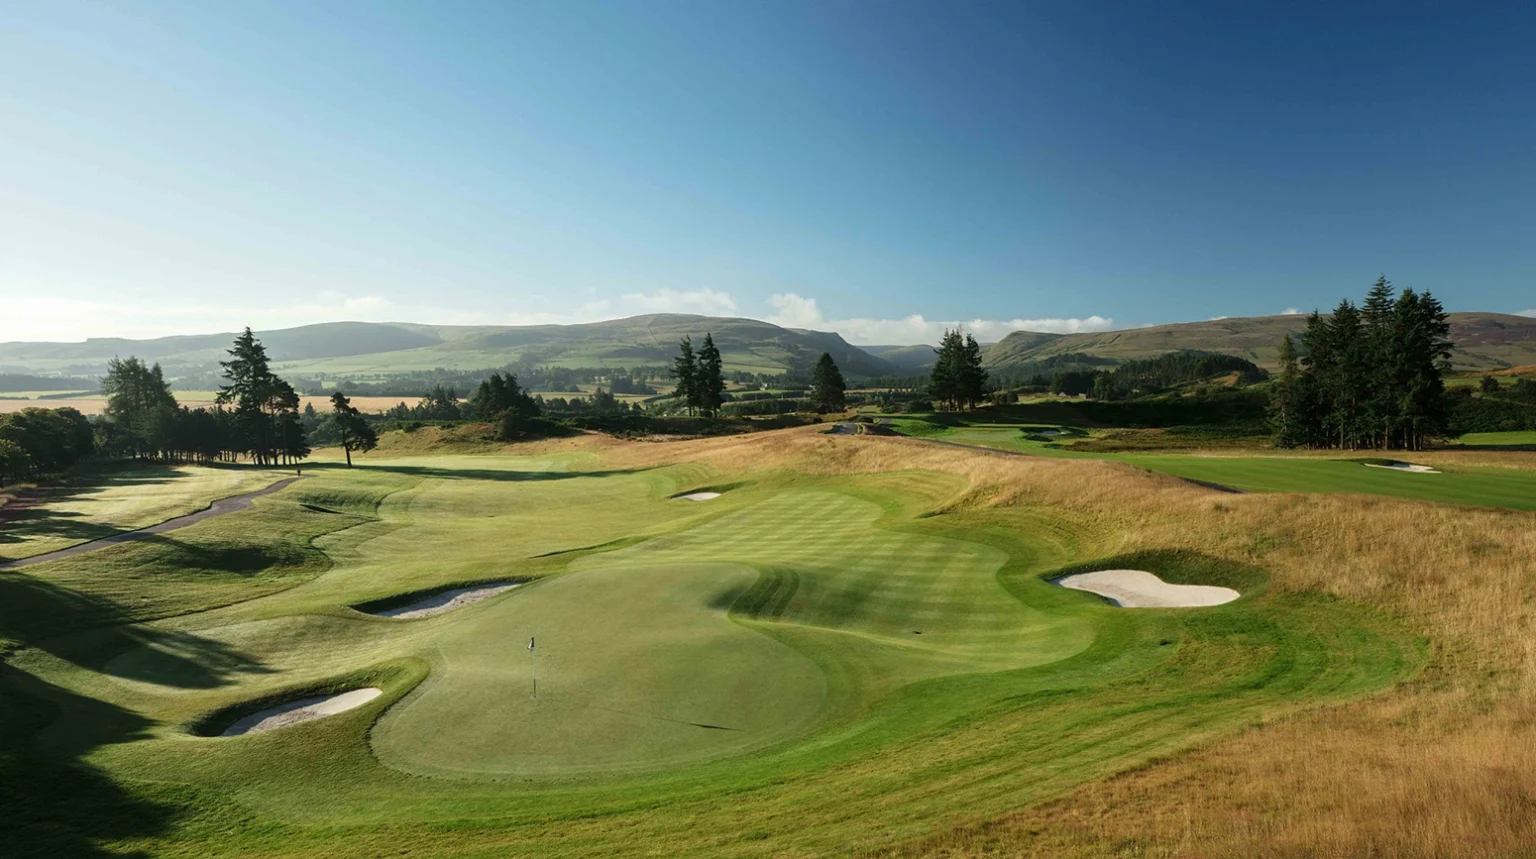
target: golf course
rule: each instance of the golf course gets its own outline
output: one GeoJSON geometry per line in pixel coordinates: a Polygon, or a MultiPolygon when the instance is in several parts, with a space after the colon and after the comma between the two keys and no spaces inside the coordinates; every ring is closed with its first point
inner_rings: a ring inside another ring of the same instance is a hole
{"type": "MultiPolygon", "coordinates": [[[[1060,823],[1063,808],[1102,801],[1104,786],[1202,766],[1201,757],[1267,731],[1298,731],[1315,720],[1359,731],[1386,701],[1420,725],[1481,701],[1490,720],[1532,661],[1494,646],[1513,630],[1486,622],[1483,596],[1511,586],[1485,572],[1448,590],[1468,544],[1486,561],[1515,556],[1531,540],[1530,513],[1428,501],[1280,491],[1235,496],[1121,463],[1082,457],[1004,457],[904,438],[828,434],[809,428],[657,445],[591,436],[521,445],[482,455],[382,448],[346,469],[332,454],[247,508],[0,575],[4,676],[6,841],[21,855],[621,855],[973,855],[1020,814],[1049,851],[1097,856],[1110,838],[1162,843],[1156,800],[1124,801],[1118,814],[1142,836],[1060,823]],[[1131,570],[1153,585],[1238,596],[1145,609],[1053,582],[1103,570],[1131,570]],[[1421,559],[1393,547],[1396,564],[1374,564],[1371,538],[1416,517],[1441,548],[1421,559]],[[283,705],[300,711],[245,734],[244,729],[283,705]],[[429,612],[407,610],[453,587],[429,612]]],[[[193,467],[107,475],[98,494],[77,487],[25,510],[68,510],[77,542],[294,476],[276,469],[193,467]],[[127,474],[155,486],[152,509],[130,509],[113,494],[127,474]]],[[[10,558],[55,549],[61,537],[28,539],[38,517],[7,527],[10,558]]],[[[1199,475],[1241,486],[1250,460],[1211,458],[1199,475]]],[[[1276,459],[1302,488],[1330,460],[1276,459]]],[[[1180,800],[1222,806],[1218,785],[1197,778],[1180,800]]],[[[1372,479],[1423,480],[1441,476],[1355,467],[1372,479]]],[[[1293,805],[1273,795],[1266,825],[1285,825],[1293,805]]],[[[1256,755],[1255,767],[1284,765],[1277,749],[1256,755]]],[[[1244,829],[1210,826],[1204,838],[1236,837],[1244,829]]]]}

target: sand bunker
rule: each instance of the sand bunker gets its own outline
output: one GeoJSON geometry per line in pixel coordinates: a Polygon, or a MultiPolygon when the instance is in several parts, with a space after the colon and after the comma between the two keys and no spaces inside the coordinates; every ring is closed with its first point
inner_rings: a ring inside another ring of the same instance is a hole
{"type": "Polygon", "coordinates": [[[694,501],[698,502],[710,500],[720,497],[721,493],[717,492],[713,492],[703,491],[677,496],[678,499],[694,501]]]}
{"type": "Polygon", "coordinates": [[[1218,605],[1239,599],[1240,593],[1227,587],[1173,584],[1165,582],[1150,572],[1134,570],[1107,570],[1065,576],[1054,581],[1060,586],[1095,593],[1122,607],[1193,607],[1218,605]]]}
{"type": "Polygon", "coordinates": [[[391,608],[366,612],[375,616],[399,619],[412,619],[428,617],[450,611],[491,597],[519,586],[522,582],[500,582],[450,589],[431,594],[408,604],[391,608]]]}
{"type": "Polygon", "coordinates": [[[363,705],[383,694],[381,689],[371,687],[330,695],[296,700],[249,715],[235,722],[221,733],[221,738],[261,732],[337,714],[363,705]]]}
{"type": "Polygon", "coordinates": [[[1368,463],[1363,463],[1368,467],[1382,468],[1415,473],[1424,473],[1437,474],[1441,472],[1428,466],[1405,463],[1392,463],[1388,464],[1368,463]]]}

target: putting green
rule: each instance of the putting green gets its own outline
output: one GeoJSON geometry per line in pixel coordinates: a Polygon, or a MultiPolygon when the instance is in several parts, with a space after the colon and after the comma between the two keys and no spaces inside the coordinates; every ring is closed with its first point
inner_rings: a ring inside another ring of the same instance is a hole
{"type": "Polygon", "coordinates": [[[508,599],[447,631],[435,644],[432,676],[409,698],[389,711],[373,733],[374,749],[385,763],[409,771],[430,774],[560,774],[622,768],[654,767],[736,753],[776,741],[809,724],[825,698],[825,681],[816,664],[787,646],[728,620],[720,598],[756,579],[751,567],[720,563],[659,566],[612,566],[568,575],[508,599]]]}

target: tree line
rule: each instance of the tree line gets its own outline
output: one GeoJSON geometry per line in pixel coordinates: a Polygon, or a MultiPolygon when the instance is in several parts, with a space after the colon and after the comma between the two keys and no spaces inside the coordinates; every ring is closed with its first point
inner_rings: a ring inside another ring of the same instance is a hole
{"type": "Polygon", "coordinates": [[[707,333],[699,349],[695,354],[690,336],[686,336],[680,341],[678,354],[674,359],[671,375],[677,381],[674,396],[691,414],[715,415],[725,400],[725,384],[721,354],[715,345],[711,333],[707,333]]]}
{"type": "Polygon", "coordinates": [[[1398,295],[1384,275],[1375,283],[1360,307],[1345,298],[1328,317],[1314,311],[1298,341],[1287,334],[1281,344],[1280,371],[1271,391],[1270,419],[1275,446],[1344,449],[1422,449],[1430,439],[1447,435],[1448,407],[1443,377],[1451,369],[1450,325],[1442,304],[1429,293],[1405,289],[1398,295]]]}
{"type": "Polygon", "coordinates": [[[936,405],[953,410],[973,408],[986,398],[988,374],[983,368],[981,347],[972,335],[964,334],[958,329],[946,330],[938,349],[935,364],[930,372],[929,393],[936,405]]]}
{"type": "Polygon", "coordinates": [[[135,357],[111,360],[101,386],[108,402],[98,428],[99,450],[105,456],[151,459],[167,462],[198,462],[235,461],[244,455],[257,465],[289,464],[304,459],[311,452],[305,428],[300,420],[299,397],[294,388],[272,371],[264,348],[247,327],[236,339],[221,365],[225,372],[213,408],[191,408],[178,404],[159,365],[147,365],[135,357]]]}

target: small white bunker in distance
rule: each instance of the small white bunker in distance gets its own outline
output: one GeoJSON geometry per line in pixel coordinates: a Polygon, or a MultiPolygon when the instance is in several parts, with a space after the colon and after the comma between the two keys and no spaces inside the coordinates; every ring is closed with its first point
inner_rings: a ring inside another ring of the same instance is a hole
{"type": "Polygon", "coordinates": [[[1406,472],[1417,473],[1437,474],[1442,473],[1437,470],[1425,465],[1421,465],[1398,462],[1392,463],[1364,463],[1367,467],[1380,468],[1406,472]]]}
{"type": "Polygon", "coordinates": [[[1121,607],[1136,608],[1198,607],[1220,605],[1237,599],[1242,595],[1234,589],[1217,586],[1173,584],[1165,582],[1153,573],[1136,570],[1105,570],[1070,575],[1054,580],[1054,583],[1066,588],[1094,593],[1121,607]]]}
{"type": "Polygon", "coordinates": [[[299,699],[249,715],[235,722],[221,733],[222,738],[262,732],[341,713],[361,706],[381,696],[383,689],[369,687],[331,695],[299,699]]]}
{"type": "Polygon", "coordinates": [[[676,496],[678,499],[699,502],[711,500],[720,497],[721,493],[717,492],[702,491],[676,496]]]}

